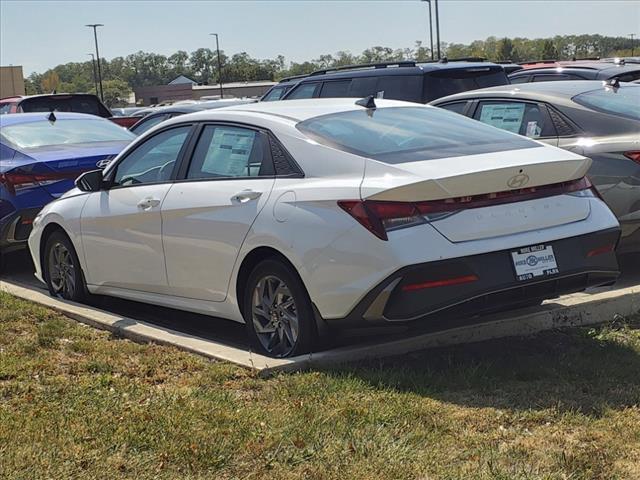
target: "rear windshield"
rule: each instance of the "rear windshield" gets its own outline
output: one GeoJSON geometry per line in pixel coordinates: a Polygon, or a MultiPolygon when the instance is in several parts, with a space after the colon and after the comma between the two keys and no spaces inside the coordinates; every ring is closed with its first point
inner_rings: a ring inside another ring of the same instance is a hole
{"type": "Polygon", "coordinates": [[[480,67],[475,68],[459,69],[449,69],[441,71],[437,71],[427,75],[425,87],[425,101],[428,102],[435,99],[461,92],[489,87],[509,84],[509,81],[502,68],[480,67]]]}
{"type": "Polygon", "coordinates": [[[35,112],[48,112],[52,111],[84,113],[99,116],[105,118],[111,117],[111,113],[100,102],[97,97],[90,95],[70,95],[68,96],[48,96],[28,98],[21,101],[20,108],[24,113],[35,112]]]}
{"type": "Polygon", "coordinates": [[[593,109],[597,111],[618,115],[637,120],[640,120],[640,86],[629,85],[617,89],[613,88],[603,88],[583,93],[573,97],[573,101],[579,104],[593,109]]]}
{"type": "Polygon", "coordinates": [[[52,123],[45,119],[41,121],[2,126],[0,137],[10,143],[22,149],[27,149],[58,145],[67,145],[117,141],[130,141],[136,137],[132,133],[110,121],[98,119],[84,118],[80,120],[60,119],[52,123]]]}
{"type": "Polygon", "coordinates": [[[527,148],[538,147],[537,143],[439,108],[438,107],[392,107],[373,110],[362,109],[320,116],[298,123],[297,128],[306,135],[322,144],[351,153],[392,164],[527,148]]]}

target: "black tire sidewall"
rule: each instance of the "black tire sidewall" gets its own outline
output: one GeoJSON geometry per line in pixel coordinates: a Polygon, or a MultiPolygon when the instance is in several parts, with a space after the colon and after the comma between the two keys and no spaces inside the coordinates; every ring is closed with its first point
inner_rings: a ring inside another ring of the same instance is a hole
{"type": "Polygon", "coordinates": [[[46,284],[51,295],[68,300],[79,302],[86,300],[87,296],[87,291],[81,266],[73,244],[66,234],[60,231],[56,231],[48,237],[45,246],[45,253],[42,267],[46,284]],[[76,288],[74,294],[70,299],[65,297],[60,293],[56,293],[52,286],[49,274],[49,257],[51,248],[56,243],[62,243],[70,253],[74,264],[74,272],[76,288]]]}
{"type": "Polygon", "coordinates": [[[257,351],[264,355],[273,356],[262,345],[255,332],[251,316],[253,292],[259,280],[266,276],[272,275],[277,277],[285,283],[293,296],[298,314],[299,328],[299,333],[295,348],[286,356],[289,357],[304,354],[311,351],[316,334],[314,315],[310,298],[301,280],[295,271],[282,262],[274,259],[269,259],[263,261],[256,266],[250,274],[247,281],[243,302],[243,310],[246,327],[252,344],[257,351]]]}

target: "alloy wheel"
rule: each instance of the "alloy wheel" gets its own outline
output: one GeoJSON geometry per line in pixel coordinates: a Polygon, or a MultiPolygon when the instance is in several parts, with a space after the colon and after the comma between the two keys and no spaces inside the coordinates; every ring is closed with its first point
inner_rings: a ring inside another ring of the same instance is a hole
{"type": "Polygon", "coordinates": [[[266,351],[275,356],[282,357],[286,356],[295,348],[299,333],[299,324],[298,313],[295,300],[290,290],[284,282],[276,276],[271,275],[261,278],[257,283],[252,296],[252,321],[254,329],[259,341],[266,351]]]}
{"type": "Polygon", "coordinates": [[[54,293],[61,295],[65,298],[73,298],[76,288],[76,284],[75,267],[71,253],[62,243],[57,242],[52,245],[49,253],[48,266],[49,279],[54,293]]]}

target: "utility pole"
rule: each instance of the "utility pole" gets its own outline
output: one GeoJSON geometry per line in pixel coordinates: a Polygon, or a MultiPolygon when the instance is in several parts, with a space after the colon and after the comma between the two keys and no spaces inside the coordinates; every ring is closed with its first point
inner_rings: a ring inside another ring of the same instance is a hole
{"type": "Polygon", "coordinates": [[[98,96],[98,84],[97,79],[96,64],[95,57],[93,53],[88,53],[89,57],[90,55],[92,59],[93,75],[93,81],[94,83],[96,96],[98,96]]]}
{"type": "Polygon", "coordinates": [[[437,55],[439,61],[441,58],[440,31],[439,28],[439,13],[438,0],[434,0],[435,4],[435,9],[436,27],[436,31],[437,51],[437,55]]]}
{"type": "Polygon", "coordinates": [[[634,56],[634,40],[635,34],[633,33],[629,34],[629,35],[631,39],[631,56],[634,56]]]}
{"type": "Polygon", "coordinates": [[[434,51],[433,34],[432,15],[431,4],[431,0],[422,0],[420,1],[425,2],[428,4],[429,25],[430,45],[431,59],[433,62],[435,54],[434,51]]]}
{"type": "Polygon", "coordinates": [[[220,94],[220,99],[224,98],[223,97],[222,77],[221,62],[218,35],[217,33],[210,33],[211,36],[215,36],[216,40],[217,59],[218,65],[218,78],[220,94]]]}
{"type": "Polygon", "coordinates": [[[98,48],[97,33],[97,27],[105,26],[102,24],[87,24],[86,27],[93,28],[95,44],[98,73],[98,77],[100,90],[100,97],[102,101],[104,101],[103,86],[102,81],[101,68],[100,57],[98,48]]]}

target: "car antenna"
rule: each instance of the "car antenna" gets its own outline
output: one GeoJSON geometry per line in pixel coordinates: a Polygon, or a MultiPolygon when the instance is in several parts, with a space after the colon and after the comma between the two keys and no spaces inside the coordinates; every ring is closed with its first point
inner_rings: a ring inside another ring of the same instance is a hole
{"type": "Polygon", "coordinates": [[[57,119],[55,115],[53,110],[51,110],[49,116],[47,117],[49,122],[54,123],[55,123],[57,119]]]}
{"type": "Polygon", "coordinates": [[[361,99],[360,99],[355,102],[356,105],[364,107],[368,109],[376,109],[377,107],[374,100],[374,95],[370,95],[366,97],[361,99]]]}
{"type": "Polygon", "coordinates": [[[620,87],[620,82],[618,78],[613,78],[603,81],[603,85],[606,89],[608,87],[613,89],[615,93],[620,87]]]}

